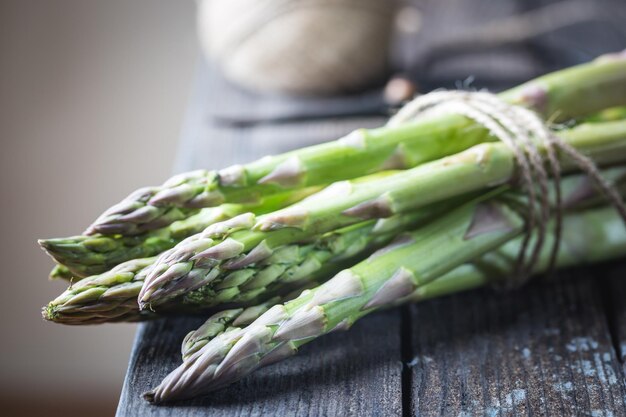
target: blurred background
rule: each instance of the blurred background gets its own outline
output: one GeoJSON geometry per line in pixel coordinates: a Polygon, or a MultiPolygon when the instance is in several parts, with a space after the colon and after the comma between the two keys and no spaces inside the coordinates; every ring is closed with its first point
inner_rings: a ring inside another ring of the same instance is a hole
{"type": "Polygon", "coordinates": [[[182,0],[57,0],[51,3],[33,0],[0,0],[0,195],[1,213],[0,264],[3,268],[0,324],[3,337],[0,346],[0,408],[4,415],[107,416],[115,413],[136,325],[119,324],[77,328],[44,323],[38,310],[65,289],[66,282],[45,282],[52,263],[37,247],[36,238],[78,235],[99,213],[140,186],[161,183],[174,171],[239,162],[308,144],[308,137],[294,137],[295,126],[304,120],[334,118],[341,124],[381,123],[392,108],[416,92],[442,87],[488,86],[495,91],[554,69],[587,61],[602,53],[626,48],[626,5],[616,0],[412,0],[398,3],[392,0],[182,0]],[[203,111],[184,113],[191,100],[203,111]],[[182,147],[177,149],[181,130],[186,130],[182,147]]]}
{"type": "Polygon", "coordinates": [[[0,314],[2,340],[0,344],[0,409],[3,415],[92,416],[109,416],[114,414],[127,364],[135,325],[110,325],[76,328],[50,324],[41,319],[39,309],[67,287],[65,282],[46,282],[52,263],[36,245],[36,238],[79,234],[98,213],[139,186],[163,182],[171,172],[176,144],[189,93],[198,50],[195,35],[195,5],[193,1],[142,0],[58,0],[51,2],[31,0],[0,0],[0,165],[1,215],[0,261],[3,266],[0,314]]]}

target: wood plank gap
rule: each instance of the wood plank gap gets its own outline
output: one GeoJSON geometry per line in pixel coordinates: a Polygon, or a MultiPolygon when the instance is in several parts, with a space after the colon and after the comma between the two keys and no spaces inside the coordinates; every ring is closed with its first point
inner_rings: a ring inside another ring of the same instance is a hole
{"type": "Polygon", "coordinates": [[[609,274],[611,272],[606,268],[611,268],[608,266],[602,268],[598,268],[598,273],[602,274],[601,279],[595,284],[598,286],[606,319],[612,347],[619,362],[623,365],[624,363],[624,359],[621,350],[619,336],[619,326],[618,319],[616,314],[617,308],[614,297],[611,290],[611,286],[609,274]]]}
{"type": "Polygon", "coordinates": [[[411,361],[413,357],[411,338],[411,319],[410,306],[405,306],[401,308],[400,325],[401,334],[400,335],[402,368],[401,375],[401,385],[402,413],[403,417],[409,417],[413,415],[412,404],[412,378],[411,361]]]}

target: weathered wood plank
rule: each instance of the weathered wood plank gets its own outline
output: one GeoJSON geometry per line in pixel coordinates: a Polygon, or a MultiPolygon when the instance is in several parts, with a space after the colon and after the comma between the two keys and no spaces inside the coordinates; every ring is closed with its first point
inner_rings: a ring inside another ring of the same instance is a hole
{"type": "Polygon", "coordinates": [[[411,386],[410,397],[411,415],[579,415],[610,416],[626,414],[625,392],[620,363],[613,348],[596,273],[589,270],[584,273],[586,279],[578,279],[533,285],[512,293],[499,293],[486,289],[433,301],[411,307],[411,351],[413,355],[409,363],[411,386]]]}
{"type": "Polygon", "coordinates": [[[624,372],[625,379],[626,377],[626,264],[611,268],[608,272],[609,277],[606,288],[606,294],[605,301],[608,305],[610,313],[609,322],[610,329],[614,338],[614,344],[619,356],[624,372]]]}
{"type": "Polygon", "coordinates": [[[136,416],[263,416],[267,415],[286,416],[397,416],[401,414],[401,380],[402,364],[400,356],[400,319],[398,310],[372,316],[358,323],[347,333],[334,333],[306,345],[295,357],[259,371],[247,378],[207,397],[170,406],[152,406],[139,397],[142,393],[156,384],[180,363],[180,343],[186,332],[200,325],[202,320],[194,317],[165,319],[140,325],[117,413],[117,417],[136,416]]]}

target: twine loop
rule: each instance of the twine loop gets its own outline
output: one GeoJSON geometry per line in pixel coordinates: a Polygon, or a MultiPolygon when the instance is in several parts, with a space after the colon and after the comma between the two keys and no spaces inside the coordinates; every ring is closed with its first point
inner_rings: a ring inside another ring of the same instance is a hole
{"type": "Polygon", "coordinates": [[[506,281],[505,287],[517,287],[527,281],[536,265],[546,239],[548,221],[554,216],[554,241],[550,250],[549,266],[548,271],[552,271],[558,254],[561,238],[563,210],[561,187],[561,167],[557,153],[561,152],[566,155],[584,172],[590,177],[626,222],[626,209],[618,191],[604,179],[594,162],[557,136],[551,128],[534,112],[523,107],[506,103],[495,95],[484,91],[462,91],[440,90],[416,97],[401,108],[388,122],[387,126],[395,126],[422,118],[447,114],[455,114],[464,116],[484,127],[496,138],[505,144],[512,151],[518,167],[521,186],[528,198],[526,217],[526,232],[523,237],[512,278],[506,281]],[[550,199],[550,178],[554,179],[552,185],[554,201],[550,199]],[[531,234],[536,229],[536,238],[531,246],[531,234]]]}

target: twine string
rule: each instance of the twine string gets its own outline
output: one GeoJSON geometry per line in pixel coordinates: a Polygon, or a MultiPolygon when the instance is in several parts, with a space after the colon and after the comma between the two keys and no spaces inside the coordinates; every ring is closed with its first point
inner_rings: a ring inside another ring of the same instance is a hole
{"type": "Polygon", "coordinates": [[[563,152],[584,172],[589,176],[626,222],[626,208],[618,191],[604,179],[594,162],[557,136],[537,114],[523,107],[506,103],[493,94],[483,91],[475,92],[441,90],[417,97],[405,105],[388,122],[387,126],[395,126],[426,117],[453,114],[464,116],[482,126],[493,136],[505,144],[512,152],[519,170],[519,178],[520,184],[528,199],[526,218],[526,232],[522,239],[512,279],[506,281],[505,287],[515,287],[524,283],[530,276],[537,263],[546,239],[548,222],[554,216],[554,238],[549,257],[548,271],[553,271],[561,242],[563,209],[561,183],[561,166],[559,161],[558,152],[563,152]],[[550,176],[553,180],[552,185],[554,201],[550,202],[550,176]],[[531,245],[531,237],[536,229],[535,238],[531,245]]]}

